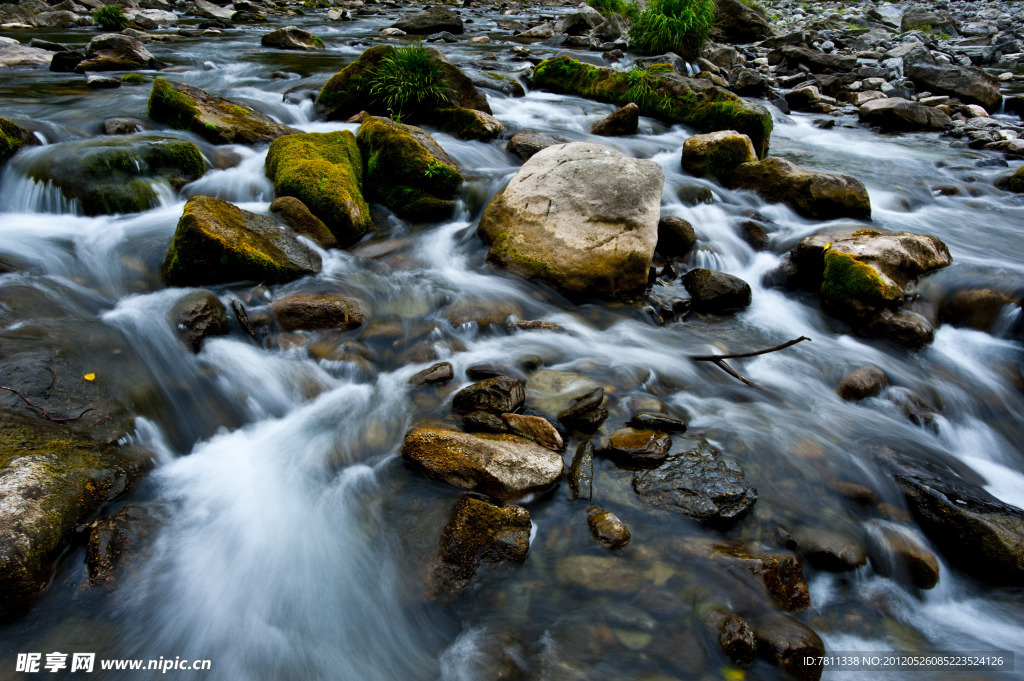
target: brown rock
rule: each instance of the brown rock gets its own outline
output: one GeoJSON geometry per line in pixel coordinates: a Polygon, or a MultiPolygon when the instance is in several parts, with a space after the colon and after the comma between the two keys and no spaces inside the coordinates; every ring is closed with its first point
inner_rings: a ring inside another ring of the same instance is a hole
{"type": "Polygon", "coordinates": [[[638,128],[639,108],[637,104],[631,102],[596,122],[591,129],[592,134],[603,136],[624,136],[636,134],[638,128]]]}
{"type": "Polygon", "coordinates": [[[819,569],[837,572],[851,571],[866,564],[867,560],[866,548],[859,538],[843,532],[827,528],[815,528],[805,527],[794,531],[793,537],[802,553],[812,565],[819,569]]]}
{"type": "Polygon", "coordinates": [[[838,396],[847,401],[857,401],[878,395],[888,384],[887,377],[881,369],[873,366],[863,366],[848,373],[841,381],[837,389],[838,396]]]}
{"type": "Polygon", "coordinates": [[[684,257],[692,250],[696,243],[697,239],[693,226],[685,219],[673,216],[662,216],[658,224],[658,239],[656,247],[656,251],[660,254],[671,257],[684,257]]]}
{"type": "Polygon", "coordinates": [[[286,196],[275,199],[270,205],[269,210],[281,217],[285,224],[297,233],[310,239],[325,249],[337,248],[339,245],[337,239],[327,226],[320,219],[313,215],[302,201],[294,197],[286,196]]]}
{"type": "Polygon", "coordinates": [[[461,390],[453,397],[453,406],[457,411],[470,412],[482,410],[497,413],[513,412],[520,408],[525,401],[525,394],[522,382],[518,379],[508,376],[498,376],[473,383],[461,390]]]}
{"type": "Polygon", "coordinates": [[[169,316],[179,335],[192,352],[199,352],[205,339],[212,336],[227,335],[229,330],[226,307],[212,292],[204,290],[197,290],[189,293],[175,304],[169,316]]]}
{"type": "Polygon", "coordinates": [[[529,538],[532,525],[528,510],[518,505],[494,506],[486,502],[470,497],[461,497],[455,506],[448,523],[442,532],[437,563],[434,573],[436,591],[451,594],[464,590],[482,567],[503,564],[520,564],[524,562],[529,548],[529,538]]]}
{"type": "Polygon", "coordinates": [[[753,629],[758,640],[759,649],[773,662],[798,681],[817,681],[821,678],[822,668],[820,662],[816,664],[812,661],[825,655],[825,647],[819,636],[811,629],[792,617],[782,614],[773,614],[760,617],[754,623],[753,629]]]}
{"type": "Polygon", "coordinates": [[[631,534],[627,526],[614,514],[598,506],[591,506],[588,510],[588,524],[595,538],[612,549],[621,549],[628,545],[631,539],[631,534]]]}
{"type": "Polygon", "coordinates": [[[510,431],[516,434],[532,440],[545,447],[554,451],[562,451],[565,447],[562,437],[552,424],[546,419],[539,416],[509,413],[504,413],[501,417],[507,425],[510,431]]]}
{"type": "Polygon", "coordinates": [[[408,381],[410,385],[418,386],[421,385],[433,385],[446,383],[450,381],[454,378],[454,369],[450,362],[439,362],[413,375],[408,381]]]}
{"type": "Polygon", "coordinates": [[[756,639],[753,631],[748,623],[742,618],[736,615],[730,615],[724,619],[719,630],[719,643],[722,650],[735,665],[746,666],[752,662],[756,654],[756,639]]]}
{"type": "Polygon", "coordinates": [[[627,465],[654,466],[658,465],[665,461],[672,444],[671,436],[663,432],[651,430],[639,430],[631,428],[625,428],[614,432],[602,446],[602,453],[627,465]]]}
{"type": "Polygon", "coordinates": [[[322,294],[297,294],[277,299],[270,305],[270,309],[277,318],[282,328],[289,331],[300,330],[335,329],[348,330],[361,326],[365,318],[357,303],[353,300],[339,296],[322,294]]]}

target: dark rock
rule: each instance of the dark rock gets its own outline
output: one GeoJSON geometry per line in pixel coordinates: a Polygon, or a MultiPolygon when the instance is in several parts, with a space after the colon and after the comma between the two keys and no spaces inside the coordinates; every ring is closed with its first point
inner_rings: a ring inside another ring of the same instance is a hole
{"type": "Polygon", "coordinates": [[[412,13],[407,15],[391,26],[401,30],[408,34],[419,35],[428,35],[445,31],[455,34],[460,34],[464,32],[464,24],[462,19],[453,11],[444,7],[435,6],[424,11],[412,13]]]}
{"type": "Polygon", "coordinates": [[[756,652],[756,639],[753,631],[748,623],[742,618],[735,614],[725,618],[719,629],[719,645],[728,658],[737,666],[745,666],[753,662],[756,652]]]}
{"type": "Polygon", "coordinates": [[[820,92],[816,86],[806,86],[792,90],[784,95],[785,99],[791,110],[798,111],[811,111],[820,102],[820,92]]]}
{"type": "Polygon", "coordinates": [[[768,234],[763,226],[754,220],[745,220],[739,224],[739,233],[742,239],[755,251],[764,251],[768,250],[770,242],[768,234]]]}
{"type": "Polygon", "coordinates": [[[588,440],[579,444],[571,464],[569,474],[569,480],[573,499],[591,500],[593,492],[593,463],[594,447],[588,440]]]}
{"type": "Polygon", "coordinates": [[[598,506],[591,506],[588,510],[588,524],[595,538],[610,548],[614,550],[623,548],[629,544],[631,539],[631,534],[627,526],[614,514],[598,506]]]}
{"type": "Polygon", "coordinates": [[[599,387],[593,389],[586,393],[572,399],[567,407],[558,413],[558,420],[569,427],[587,431],[591,426],[595,426],[608,417],[608,413],[601,405],[604,399],[604,389],[599,387]]]}
{"type": "Polygon", "coordinates": [[[921,61],[905,65],[905,75],[921,90],[926,90],[934,94],[947,95],[959,98],[964,104],[979,104],[989,111],[998,111],[1002,100],[999,81],[978,68],[934,64],[921,61]]]}
{"type": "Polygon", "coordinates": [[[32,38],[29,43],[29,47],[33,47],[42,49],[53,52],[62,52],[71,50],[71,47],[67,45],[39,38],[32,38]]]}
{"type": "Polygon", "coordinates": [[[755,621],[753,626],[758,642],[758,648],[769,660],[780,667],[797,681],[818,681],[821,677],[823,669],[820,659],[825,653],[825,647],[819,636],[811,629],[789,615],[779,614],[761,616],[755,621]]]}
{"type": "Polygon", "coordinates": [[[504,564],[520,564],[525,562],[529,546],[531,523],[529,511],[523,507],[511,504],[499,507],[468,496],[458,499],[441,537],[437,564],[434,571],[435,591],[444,594],[453,595],[466,589],[482,567],[504,564]]]}
{"type": "Polygon", "coordinates": [[[949,116],[935,108],[901,98],[892,97],[883,99],[874,99],[860,106],[859,117],[862,122],[879,127],[887,131],[941,130],[951,123],[949,116]]]}
{"type": "Polygon", "coordinates": [[[409,379],[408,383],[413,386],[442,384],[450,382],[454,377],[454,370],[451,362],[439,362],[415,374],[409,379]]]}
{"type": "Polygon", "coordinates": [[[847,373],[840,382],[837,392],[841,398],[847,401],[857,401],[876,396],[889,384],[884,372],[876,366],[864,366],[847,373]]]}
{"type": "Polygon", "coordinates": [[[104,120],[102,127],[102,133],[106,135],[128,135],[144,131],[148,128],[145,122],[136,118],[120,117],[104,120]]]}
{"type": "Polygon", "coordinates": [[[321,219],[315,216],[303,202],[297,198],[290,196],[281,196],[273,201],[269,207],[269,211],[281,217],[282,221],[295,232],[310,239],[324,249],[337,248],[339,244],[337,238],[321,219]]]}
{"type": "Polygon", "coordinates": [[[739,521],[753,506],[757,498],[757,490],[745,480],[743,472],[733,463],[723,459],[718,451],[703,439],[690,439],[687,450],[669,457],[667,461],[657,468],[638,471],[633,476],[633,486],[640,498],[649,505],[671,510],[713,527],[727,527],[739,521]]]}
{"type": "Polygon", "coordinates": [[[564,15],[558,27],[560,32],[570,36],[579,36],[588,33],[593,29],[604,21],[603,16],[595,9],[587,5],[581,5],[578,11],[569,13],[564,15]]]}
{"type": "Polygon", "coordinates": [[[687,425],[684,421],[664,414],[649,412],[637,412],[630,418],[629,425],[639,429],[655,430],[669,433],[674,432],[682,433],[686,431],[687,425]]]}
{"type": "Polygon", "coordinates": [[[508,376],[500,376],[483,380],[466,387],[456,393],[453,399],[453,408],[462,412],[485,411],[501,414],[516,411],[525,403],[525,394],[522,382],[518,379],[508,376]]]}
{"type": "Polygon", "coordinates": [[[41,144],[37,137],[29,130],[20,126],[5,118],[0,117],[0,167],[20,149],[25,146],[33,146],[41,144]]]}
{"type": "Polygon", "coordinates": [[[1009,305],[1015,305],[1014,301],[1004,294],[987,289],[976,289],[958,290],[943,298],[939,306],[939,315],[942,322],[961,327],[966,327],[982,331],[991,331],[1009,305]]]}
{"type": "Polygon", "coordinates": [[[294,26],[286,26],[274,30],[262,36],[261,43],[264,47],[293,50],[321,50],[325,48],[322,40],[305,30],[294,26]]]}
{"type": "Polygon", "coordinates": [[[712,558],[714,562],[720,564],[727,570],[734,573],[738,572],[739,577],[749,579],[748,575],[753,576],[781,607],[789,611],[796,611],[807,607],[810,602],[809,589],[803,574],[802,563],[796,555],[786,552],[765,553],[761,552],[750,552],[741,548],[716,545],[712,558]]]}
{"type": "Polygon", "coordinates": [[[662,255],[672,257],[684,257],[693,249],[697,240],[694,229],[688,221],[682,218],[673,216],[663,216],[658,222],[658,241],[655,250],[662,255]]]}
{"type": "Polygon", "coordinates": [[[793,69],[803,66],[813,73],[844,73],[854,70],[857,66],[857,58],[850,56],[844,56],[822,52],[811,48],[791,45],[785,45],[767,55],[770,64],[793,69]]]}
{"type": "Polygon", "coordinates": [[[89,581],[92,586],[103,584],[109,587],[113,586],[118,573],[130,562],[133,556],[138,554],[154,530],[154,519],[145,507],[129,504],[115,515],[95,520],[92,524],[87,546],[86,559],[89,575],[89,581]]]}
{"type": "Polygon", "coordinates": [[[77,66],[86,59],[83,52],[75,50],[55,52],[51,60],[49,70],[53,72],[74,72],[77,66]]]}
{"type": "Polygon", "coordinates": [[[921,589],[932,589],[939,581],[939,565],[935,555],[907,533],[883,526],[879,528],[879,537],[871,557],[873,567],[881,574],[908,580],[914,586],[921,589]]]}
{"type": "Polygon", "coordinates": [[[692,297],[692,308],[699,312],[722,314],[739,311],[750,305],[752,293],[749,285],[741,279],[732,275],[715,270],[696,268],[683,275],[682,282],[692,297]]]}
{"type": "Polygon", "coordinates": [[[672,445],[672,437],[666,433],[652,430],[639,430],[631,428],[626,428],[613,432],[602,445],[601,453],[624,465],[631,466],[657,466],[664,462],[672,445]]]}
{"type": "Polygon", "coordinates": [[[639,107],[634,103],[629,103],[593,124],[591,130],[592,134],[603,136],[624,136],[636,134],[638,128],[639,114],[639,107]]]}
{"type": "Polygon", "coordinates": [[[770,24],[762,11],[738,0],[718,0],[716,4],[715,21],[715,33],[718,39],[730,43],[748,43],[757,41],[770,36],[774,34],[770,24]]]}
{"type": "Polygon", "coordinates": [[[503,364],[482,363],[472,365],[466,368],[465,373],[470,380],[477,381],[506,375],[521,378],[516,369],[509,365],[503,364]]]}
{"type": "Polygon", "coordinates": [[[730,88],[737,94],[744,97],[762,98],[767,96],[769,92],[769,85],[767,79],[759,72],[753,69],[742,67],[737,67],[729,71],[729,78],[730,88]]]}
{"type": "Polygon", "coordinates": [[[867,560],[867,553],[863,542],[858,538],[834,529],[814,527],[803,527],[793,532],[793,537],[799,550],[811,564],[818,569],[836,572],[841,572],[853,570],[866,564],[867,560]]]}
{"type": "Polygon", "coordinates": [[[505,421],[497,414],[484,411],[474,411],[465,415],[463,419],[463,427],[468,432],[476,432],[507,433],[509,429],[505,421]]]}
{"type": "Polygon", "coordinates": [[[918,350],[932,342],[934,335],[934,327],[926,318],[919,314],[906,310],[900,310],[895,312],[886,309],[879,312],[870,320],[864,330],[865,334],[872,337],[881,338],[905,350],[914,351],[918,350]]]}
{"type": "Polygon", "coordinates": [[[146,69],[159,69],[163,66],[143,45],[139,40],[122,34],[109,33],[93,37],[86,46],[85,59],[74,68],[75,73],[84,73],[88,71],[116,71],[146,69]]]}
{"type": "Polygon", "coordinates": [[[227,335],[229,331],[226,307],[212,292],[204,290],[195,290],[190,292],[176,303],[170,312],[170,318],[179,335],[192,352],[199,352],[206,338],[214,336],[227,335]]]}
{"type": "Polygon", "coordinates": [[[365,322],[365,316],[356,301],[340,296],[324,294],[295,294],[276,299],[270,304],[270,311],[274,314],[282,328],[288,331],[303,330],[336,329],[345,331],[357,328],[365,322]]]}

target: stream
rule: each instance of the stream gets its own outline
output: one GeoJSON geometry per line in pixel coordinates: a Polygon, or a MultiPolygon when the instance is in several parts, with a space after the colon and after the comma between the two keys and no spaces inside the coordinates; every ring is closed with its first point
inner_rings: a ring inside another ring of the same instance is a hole
{"type": "MultiPolygon", "coordinates": [[[[909,532],[931,547],[915,524],[898,521],[906,506],[894,480],[875,458],[878,446],[968,468],[1001,501],[1024,508],[1024,415],[1020,319],[1007,317],[995,334],[942,325],[931,344],[915,354],[853,335],[808,295],[767,288],[760,281],[804,237],[847,220],[821,222],[680,170],[680,148],[692,130],[641,117],[640,134],[624,138],[593,137],[589,126],[614,106],[535,90],[518,99],[485,89],[495,117],[510,130],[545,131],[596,142],[660,163],[666,177],[661,211],[692,222],[700,239],[687,264],[733,273],[751,284],[754,302],[740,314],[659,324],[642,304],[576,303],[489,263],[475,227],[484,207],[522,165],[503,144],[463,141],[427,128],[467,175],[456,216],[441,224],[411,225],[387,214],[377,221],[388,225],[352,249],[324,251],[320,275],[271,288],[242,285],[211,287],[225,303],[237,297],[251,310],[292,291],[333,292],[364,300],[372,322],[346,336],[359,342],[362,361],[316,359],[302,346],[259,347],[242,333],[207,340],[200,354],[189,353],[165,317],[187,290],[164,287],[158,271],[187,197],[208,194],[261,214],[275,197],[263,170],[266,147],[214,146],[187,132],[163,131],[195,142],[214,168],[179,191],[159,189],[160,206],[140,214],[85,217],[56,190],[37,185],[24,172],[35,154],[56,153],[62,143],[95,135],[109,116],[145,117],[149,85],[89,91],[82,76],[9,68],[0,79],[0,114],[39,130],[46,145],[25,150],[0,175],[0,260],[17,266],[0,277],[0,291],[32,300],[53,334],[107,327],[123,336],[145,366],[146,411],[123,436],[156,452],[155,468],[124,501],[147,505],[160,527],[112,590],[85,588],[84,547],[67,550],[47,591],[26,615],[0,626],[0,679],[25,678],[6,663],[22,651],[91,651],[101,658],[210,659],[212,672],[168,672],[168,679],[387,681],[470,681],[512,678],[609,681],[738,678],[701,623],[707,608],[743,602],[727,581],[690,567],[678,544],[691,539],[772,544],[776,525],[830,525],[874,537],[887,530],[909,532]],[[573,371],[596,380],[613,396],[608,424],[621,424],[654,397],[739,464],[759,491],[752,518],[723,534],[645,505],[632,493],[630,473],[596,457],[593,499],[629,524],[633,545],[618,558],[642,585],[562,579],[567,558],[609,555],[589,535],[584,502],[571,500],[567,483],[528,503],[533,529],[528,561],[451,604],[425,598],[425,572],[459,491],[410,471],[398,456],[404,433],[420,421],[449,415],[451,393],[469,383],[466,368],[481,364],[573,371]],[[564,328],[507,333],[501,325],[451,324],[445,306],[463,301],[564,328]],[[735,364],[760,390],[683,355],[749,351],[803,336],[813,341],[735,364]],[[879,397],[846,403],[835,392],[842,375],[867,363],[883,368],[891,386],[879,397]],[[456,381],[434,392],[410,388],[408,378],[439,359],[453,363],[456,381]],[[754,252],[734,227],[752,209],[771,221],[769,251],[754,252]],[[936,412],[929,426],[914,424],[896,404],[908,391],[924,398],[936,412]],[[837,480],[864,485],[879,495],[867,510],[835,491],[837,480]],[[710,188],[711,203],[683,202],[696,186],[710,188]]],[[[842,116],[831,130],[814,126],[815,115],[774,110],[771,151],[805,168],[850,174],[867,185],[877,227],[936,235],[948,245],[955,264],[920,281],[922,293],[971,284],[1024,294],[1024,203],[991,184],[1004,169],[976,164],[994,154],[950,147],[950,140],[934,134],[879,135],[842,116]]],[[[884,573],[884,541],[867,566],[841,574],[804,567],[812,603],[798,615],[834,651],[1024,651],[1024,590],[979,583],[950,565],[936,548],[941,577],[935,589],[922,590],[884,573]]],[[[229,29],[219,36],[146,44],[171,69],[161,75],[248,103],[303,132],[325,132],[359,126],[319,119],[308,95],[377,38],[400,14],[391,10],[353,22],[327,23],[312,14],[289,21],[322,37],[327,49],[313,54],[259,48],[259,35],[286,22],[229,29]]],[[[495,10],[474,10],[474,34],[492,34],[490,44],[438,44],[461,67],[494,58],[513,75],[528,65],[511,57],[495,10]]],[[[884,679],[968,678],[961,674],[899,670],[871,674],[884,679]]],[[[77,29],[33,34],[82,47],[94,32],[77,29]]],[[[746,678],[785,679],[780,669],[758,660],[746,678]]],[[[152,673],[96,671],[95,679],[155,678],[152,673]]],[[[666,295],[685,295],[678,280],[655,287],[666,295]]],[[[564,52],[535,43],[532,54],[544,57],[564,52]]],[[[864,678],[863,674],[826,671],[825,679],[864,678]]],[[[1010,670],[970,678],[1024,678],[1010,670]]]]}

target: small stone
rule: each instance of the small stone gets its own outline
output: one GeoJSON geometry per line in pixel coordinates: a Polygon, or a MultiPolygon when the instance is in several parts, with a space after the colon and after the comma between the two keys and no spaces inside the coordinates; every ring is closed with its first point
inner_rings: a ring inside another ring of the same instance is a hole
{"type": "Polygon", "coordinates": [[[573,499],[591,500],[592,496],[594,446],[588,441],[582,443],[578,446],[571,464],[569,480],[573,499]]]}
{"type": "Polygon", "coordinates": [[[270,310],[276,317],[281,327],[287,331],[329,329],[350,330],[361,326],[365,320],[364,315],[355,301],[344,297],[324,294],[298,294],[276,299],[270,306],[270,310]]]}
{"type": "Polygon", "coordinates": [[[636,134],[638,128],[639,108],[636,103],[629,103],[593,124],[591,130],[592,134],[603,136],[624,136],[636,134]]]}
{"type": "Polygon", "coordinates": [[[672,257],[683,257],[689,254],[695,245],[697,240],[693,226],[685,219],[674,216],[664,216],[659,220],[658,229],[658,241],[655,250],[662,255],[672,257]]]}
{"type": "Polygon", "coordinates": [[[719,643],[722,650],[735,665],[742,666],[748,665],[753,661],[756,654],[756,641],[754,633],[749,624],[742,618],[736,615],[731,615],[722,622],[719,632],[719,643]]]}
{"type": "Polygon", "coordinates": [[[170,317],[179,335],[192,352],[198,353],[207,337],[227,335],[229,330],[226,307],[211,291],[197,290],[189,293],[175,304],[170,313],[170,317]]]}
{"type": "Polygon", "coordinates": [[[864,366],[850,372],[842,379],[837,389],[838,396],[847,401],[857,401],[878,395],[887,385],[888,381],[884,372],[876,366],[864,366]]]}
{"type": "Polygon", "coordinates": [[[518,379],[508,376],[498,376],[493,378],[483,380],[466,387],[459,391],[453,398],[453,406],[457,411],[470,412],[482,410],[497,413],[513,412],[519,409],[525,401],[525,395],[522,382],[518,379]]]}
{"type": "Polygon", "coordinates": [[[857,538],[843,532],[826,528],[800,528],[793,533],[793,537],[800,551],[814,567],[823,570],[838,572],[850,571],[867,564],[867,554],[863,543],[857,538]]]}
{"type": "Polygon", "coordinates": [[[628,528],[615,514],[597,506],[590,506],[588,510],[588,524],[595,538],[614,550],[623,548],[628,545],[631,539],[631,534],[628,528]]]}
{"type": "Polygon", "coordinates": [[[630,418],[629,425],[639,429],[644,429],[655,430],[669,433],[672,432],[685,432],[687,428],[687,424],[682,420],[663,414],[648,412],[637,412],[630,418]]]}
{"type": "Polygon", "coordinates": [[[626,428],[615,431],[602,446],[602,453],[617,461],[627,465],[640,466],[656,466],[665,461],[672,444],[671,436],[663,432],[652,430],[638,430],[631,428],[626,428]]]}
{"type": "Polygon", "coordinates": [[[415,374],[409,379],[408,383],[415,386],[426,385],[434,385],[446,383],[450,381],[454,378],[454,370],[452,364],[448,362],[439,362],[415,374]]]}
{"type": "Polygon", "coordinates": [[[688,271],[682,278],[682,282],[692,297],[692,306],[695,311],[716,314],[726,314],[744,309],[750,305],[752,295],[750,286],[740,278],[715,270],[699,268],[688,271]]]}
{"type": "Polygon", "coordinates": [[[556,451],[562,451],[565,447],[562,437],[553,425],[546,419],[539,416],[521,414],[505,413],[501,416],[511,432],[530,439],[547,448],[556,451]]]}

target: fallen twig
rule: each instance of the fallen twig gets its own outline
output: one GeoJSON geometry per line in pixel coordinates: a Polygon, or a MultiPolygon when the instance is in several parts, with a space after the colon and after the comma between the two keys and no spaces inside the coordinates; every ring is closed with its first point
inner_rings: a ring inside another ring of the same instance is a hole
{"type": "Polygon", "coordinates": [[[729,365],[724,361],[728,359],[735,359],[748,358],[782,350],[792,346],[803,341],[811,341],[809,337],[802,336],[770,348],[743,353],[737,353],[702,355],[686,355],[686,358],[692,361],[705,361],[713,363],[727,373],[747,385],[754,387],[759,387],[757,384],[738,373],[729,365]]]}
{"type": "Polygon", "coordinates": [[[68,417],[60,418],[52,416],[44,407],[33,403],[26,398],[23,394],[16,390],[7,386],[0,385],[0,389],[13,393],[20,399],[30,408],[39,411],[40,415],[52,422],[62,423],[79,420],[83,416],[90,411],[93,411],[97,408],[91,407],[86,408],[77,417],[68,417]]]}

